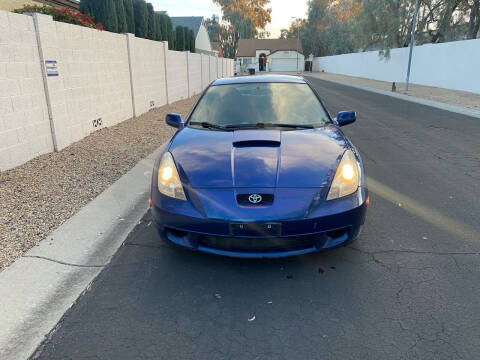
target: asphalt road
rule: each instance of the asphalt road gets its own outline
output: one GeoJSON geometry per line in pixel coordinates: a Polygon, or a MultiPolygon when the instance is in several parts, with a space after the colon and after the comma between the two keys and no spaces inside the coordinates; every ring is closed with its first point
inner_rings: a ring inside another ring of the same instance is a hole
{"type": "Polygon", "coordinates": [[[352,246],[324,253],[279,260],[242,260],[211,256],[168,247],[158,242],[149,213],[130,235],[113,260],[88,290],[66,314],[35,356],[41,359],[328,359],[478,359],[480,355],[480,175],[480,120],[312,78],[330,113],[352,109],[357,111],[358,121],[344,130],[359,149],[365,162],[371,196],[371,204],[362,236],[352,246]]]}

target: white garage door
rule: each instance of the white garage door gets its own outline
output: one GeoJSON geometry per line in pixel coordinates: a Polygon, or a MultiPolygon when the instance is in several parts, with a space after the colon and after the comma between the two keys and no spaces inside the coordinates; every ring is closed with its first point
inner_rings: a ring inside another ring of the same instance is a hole
{"type": "MultiPolygon", "coordinates": [[[[294,59],[285,59],[279,58],[277,59],[271,59],[271,71],[296,71],[296,66],[297,62],[296,58],[294,59]]],[[[299,60],[299,68],[300,66],[300,58],[299,60]]]]}

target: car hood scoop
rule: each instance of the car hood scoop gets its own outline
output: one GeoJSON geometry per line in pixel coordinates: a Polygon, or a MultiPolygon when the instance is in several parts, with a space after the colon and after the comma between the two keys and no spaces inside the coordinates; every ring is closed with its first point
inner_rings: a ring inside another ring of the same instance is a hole
{"type": "Polygon", "coordinates": [[[322,128],[290,131],[270,130],[240,130],[228,132],[186,128],[179,132],[172,141],[170,150],[185,181],[195,188],[264,188],[287,187],[306,188],[324,186],[326,180],[336,168],[337,164],[347,145],[342,133],[334,125],[322,128]]]}
{"type": "Polygon", "coordinates": [[[234,147],[238,148],[253,147],[279,147],[281,143],[281,135],[280,131],[264,130],[238,130],[233,133],[233,138],[232,142],[234,147]]]}

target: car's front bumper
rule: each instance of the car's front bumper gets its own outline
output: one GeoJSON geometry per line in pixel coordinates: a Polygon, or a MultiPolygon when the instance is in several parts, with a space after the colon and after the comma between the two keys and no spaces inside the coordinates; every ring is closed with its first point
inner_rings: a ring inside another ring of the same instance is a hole
{"type": "Polygon", "coordinates": [[[213,219],[201,217],[194,217],[167,211],[154,204],[152,210],[156,225],[161,238],[168,242],[187,248],[215,254],[235,257],[256,258],[264,258],[283,257],[303,254],[325,250],[345,245],[355,240],[360,231],[365,219],[367,205],[364,200],[359,206],[338,213],[317,217],[301,218],[297,219],[260,221],[257,223],[264,223],[273,222],[281,224],[282,233],[278,236],[270,236],[260,233],[253,233],[248,236],[238,236],[232,235],[231,225],[232,221],[228,219],[213,219]]]}

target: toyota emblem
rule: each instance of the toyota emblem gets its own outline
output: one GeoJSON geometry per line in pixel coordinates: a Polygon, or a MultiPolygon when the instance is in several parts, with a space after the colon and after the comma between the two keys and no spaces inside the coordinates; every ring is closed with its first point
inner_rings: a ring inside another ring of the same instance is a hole
{"type": "Polygon", "coordinates": [[[258,194],[251,194],[248,198],[249,202],[253,204],[257,204],[261,202],[262,200],[262,196],[258,194]]]}

